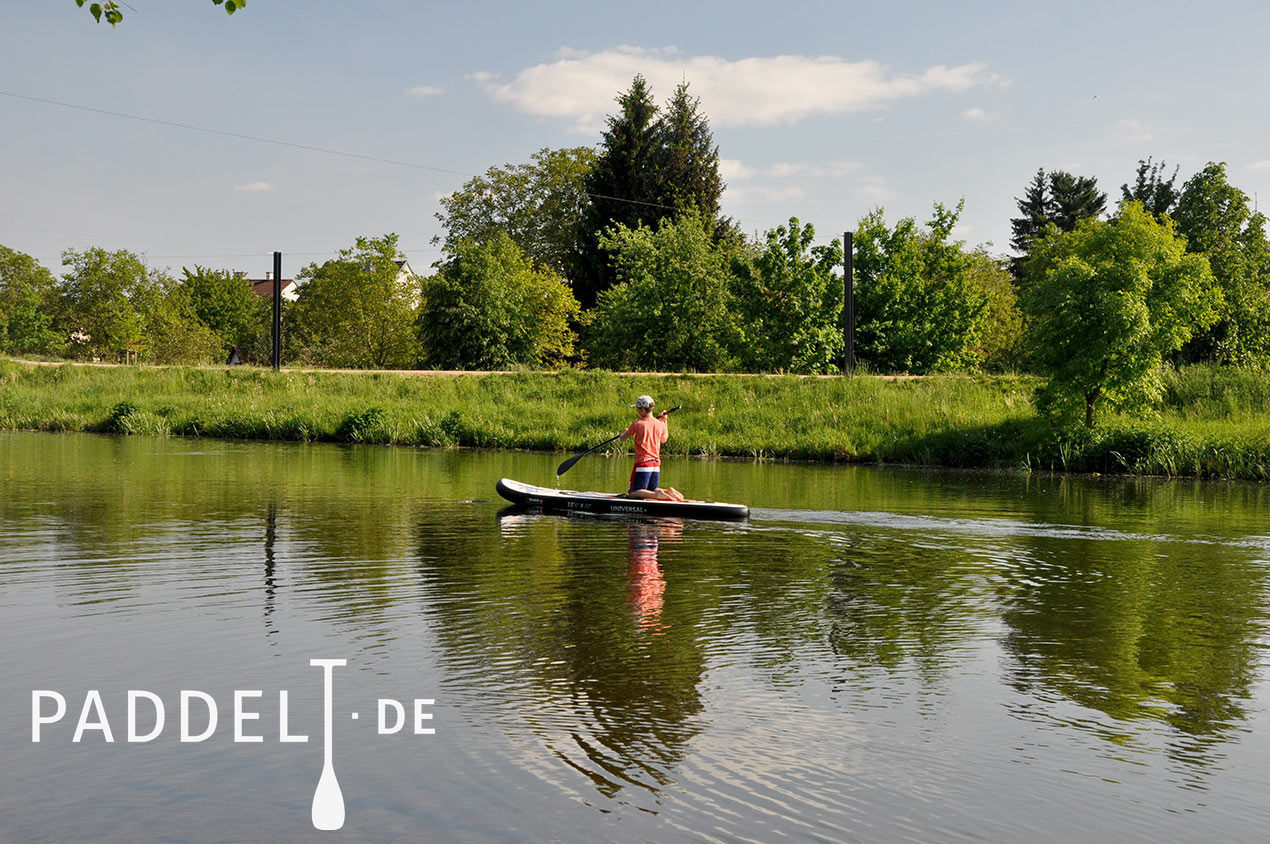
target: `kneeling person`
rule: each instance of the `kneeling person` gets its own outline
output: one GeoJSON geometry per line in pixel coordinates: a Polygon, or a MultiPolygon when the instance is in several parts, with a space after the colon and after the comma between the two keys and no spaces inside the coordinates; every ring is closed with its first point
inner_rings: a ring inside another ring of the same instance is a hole
{"type": "Polygon", "coordinates": [[[621,436],[622,440],[633,438],[635,446],[635,461],[627,496],[633,498],[682,501],[685,497],[673,488],[659,488],[660,460],[660,447],[668,439],[667,410],[653,416],[652,409],[655,403],[651,396],[641,394],[632,407],[636,408],[638,417],[621,436]]]}

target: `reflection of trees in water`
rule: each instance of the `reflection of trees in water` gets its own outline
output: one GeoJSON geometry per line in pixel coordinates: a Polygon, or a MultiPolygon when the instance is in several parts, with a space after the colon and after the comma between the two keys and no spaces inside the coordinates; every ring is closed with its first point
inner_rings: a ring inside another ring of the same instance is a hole
{"type": "Polygon", "coordinates": [[[959,652],[976,634],[975,625],[991,613],[975,592],[980,583],[981,565],[967,562],[961,548],[915,547],[906,538],[874,536],[867,544],[854,547],[834,561],[827,570],[830,589],[825,602],[829,646],[851,670],[878,668],[894,670],[911,661],[925,683],[932,684],[946,676],[959,652]]]}
{"type": "Polygon", "coordinates": [[[1010,628],[1003,644],[1015,660],[1007,669],[1007,681],[1029,697],[1044,698],[1047,690],[1110,717],[1114,723],[1075,722],[1115,743],[1134,745],[1140,740],[1132,722],[1146,720],[1168,724],[1175,736],[1169,740],[1169,754],[1193,767],[1206,767],[1216,752],[1213,747],[1233,737],[1244,720],[1259,659],[1257,642],[1265,616],[1265,571],[1239,554],[1217,545],[1143,539],[1082,540],[1035,537],[1021,540],[1028,549],[1006,573],[1002,618],[1010,628]]]}
{"type": "Polygon", "coordinates": [[[588,777],[599,791],[611,797],[631,785],[655,792],[673,780],[672,770],[699,729],[696,718],[704,709],[698,687],[704,672],[703,644],[697,629],[702,608],[675,574],[664,571],[665,555],[673,554],[676,568],[693,561],[676,547],[681,525],[629,525],[621,521],[525,516],[504,519],[498,532],[490,531],[484,514],[469,517],[419,520],[416,531],[420,571],[428,590],[427,611],[440,622],[434,626],[448,669],[448,684],[481,701],[482,714],[504,711],[511,727],[527,726],[557,759],[588,777]]]}

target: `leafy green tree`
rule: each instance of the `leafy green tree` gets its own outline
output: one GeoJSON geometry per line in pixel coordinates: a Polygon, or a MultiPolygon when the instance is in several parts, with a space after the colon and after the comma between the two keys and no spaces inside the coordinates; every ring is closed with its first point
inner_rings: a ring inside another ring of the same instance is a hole
{"type": "Polygon", "coordinates": [[[589,363],[600,368],[654,371],[663,370],[724,371],[736,368],[743,336],[738,324],[728,250],[712,239],[712,223],[691,210],[676,218],[664,218],[655,230],[645,225],[635,229],[619,226],[607,230],[600,243],[612,256],[620,283],[602,292],[592,315],[594,321],[588,334],[589,363]]]}
{"type": "Polygon", "coordinates": [[[443,211],[435,215],[447,231],[443,246],[450,251],[462,240],[486,242],[501,232],[507,233],[529,259],[537,265],[548,267],[559,275],[567,275],[576,252],[576,240],[582,215],[588,203],[584,185],[595,164],[595,152],[587,146],[560,150],[543,149],[532,156],[532,163],[490,168],[485,175],[471,179],[460,189],[441,200],[443,211]]]}
{"type": "MultiPolygon", "coordinates": [[[[128,5],[114,0],[107,0],[107,2],[89,4],[89,11],[98,23],[104,20],[114,27],[123,20],[121,5],[128,5]]],[[[214,5],[223,6],[227,13],[231,15],[246,5],[247,0],[210,0],[214,5]]],[[[85,6],[86,0],[75,0],[77,6],[81,8],[85,6]]]]}
{"type": "Polygon", "coordinates": [[[423,303],[418,316],[419,335],[427,365],[445,369],[503,369],[515,366],[559,366],[574,354],[574,334],[569,324],[579,316],[578,303],[561,277],[547,266],[536,267],[508,234],[502,233],[483,241],[461,239],[448,249],[449,257],[438,265],[439,272],[423,281],[423,303]]]}
{"type": "Polygon", "coordinates": [[[977,345],[973,349],[973,355],[986,368],[996,371],[1010,371],[1020,369],[1024,363],[1024,324],[1023,313],[1018,302],[1018,294],[1007,260],[993,257],[983,247],[967,254],[966,280],[973,287],[978,289],[986,299],[986,309],[977,345]]]}
{"type": "Polygon", "coordinates": [[[139,350],[144,339],[144,320],[137,303],[152,284],[151,271],[137,255],[125,250],[110,252],[98,246],[83,251],[67,250],[63,253],[63,265],[69,268],[59,284],[60,297],[57,324],[68,340],[67,349],[73,357],[92,359],[116,359],[129,350],[139,350]]]}
{"type": "Polygon", "coordinates": [[[26,353],[45,354],[60,351],[64,340],[53,327],[56,290],[52,274],[29,255],[0,245],[0,352],[22,354],[26,353]]]}
{"type": "Polygon", "coordinates": [[[1084,414],[1085,425],[1093,427],[1099,406],[1126,408],[1140,406],[1158,397],[1160,390],[1159,371],[1163,356],[1181,347],[1194,333],[1215,321],[1220,298],[1205,258],[1188,253],[1171,220],[1158,221],[1138,203],[1123,203],[1116,217],[1108,221],[1085,220],[1071,233],[1056,234],[1037,244],[1037,282],[1025,298],[1025,307],[1034,320],[1035,359],[1050,378],[1037,390],[1037,408],[1060,419],[1084,414]]]}
{"type": "Polygon", "coordinates": [[[223,362],[221,338],[200,319],[189,293],[178,283],[164,273],[152,273],[148,284],[141,286],[134,295],[134,302],[142,322],[142,342],[138,350],[142,361],[158,364],[206,364],[223,362]]]}
{"type": "Polygon", "coordinates": [[[1150,157],[1146,161],[1139,160],[1134,184],[1132,188],[1126,183],[1121,186],[1123,201],[1139,201],[1145,209],[1159,219],[1166,215],[1173,215],[1176,209],[1179,193],[1175,186],[1179,168],[1175,167],[1172,175],[1165,181],[1163,174],[1165,167],[1164,162],[1154,163],[1150,157]]]}
{"type": "Polygon", "coordinates": [[[885,222],[883,209],[877,209],[861,219],[855,239],[856,355],[878,371],[920,374],[951,371],[976,366],[988,305],[987,295],[971,281],[971,261],[958,242],[948,241],[961,212],[964,201],[951,211],[937,202],[927,230],[920,230],[913,218],[904,218],[892,229],[885,222]]]}
{"type": "Polygon", "coordinates": [[[398,236],[390,233],[377,238],[357,237],[353,248],[341,250],[339,257],[319,265],[311,264],[299,272],[300,289],[299,298],[289,310],[285,333],[300,347],[287,352],[290,357],[315,365],[350,368],[404,368],[416,364],[420,355],[414,329],[415,308],[418,302],[418,287],[415,278],[400,280],[398,236]]]}
{"type": "Polygon", "coordinates": [[[1224,163],[1210,163],[1184,184],[1175,213],[1178,231],[1186,237],[1188,250],[1206,255],[1217,283],[1223,294],[1223,302],[1218,319],[1209,330],[1198,333],[1182,353],[1186,360],[1208,359],[1223,363],[1245,364],[1270,360],[1270,242],[1266,241],[1266,216],[1253,211],[1247,194],[1229,184],[1224,163]]]}
{"type": "Polygon", "coordinates": [[[842,266],[843,255],[841,241],[835,238],[828,246],[812,246],[815,235],[812,224],[801,225],[797,218],[790,218],[788,226],[779,226],[766,232],[764,248],[750,260],[741,262],[735,283],[736,309],[742,318],[747,342],[743,345],[742,364],[747,371],[786,371],[798,373],[825,373],[837,371],[844,345],[841,317],[844,293],[842,276],[834,271],[842,266]]]}
{"type": "Polygon", "coordinates": [[[220,344],[227,353],[232,345],[246,349],[255,345],[270,319],[270,304],[254,292],[252,285],[243,273],[226,270],[212,270],[196,265],[193,270],[183,268],[182,288],[196,318],[218,336],[220,344]]]}

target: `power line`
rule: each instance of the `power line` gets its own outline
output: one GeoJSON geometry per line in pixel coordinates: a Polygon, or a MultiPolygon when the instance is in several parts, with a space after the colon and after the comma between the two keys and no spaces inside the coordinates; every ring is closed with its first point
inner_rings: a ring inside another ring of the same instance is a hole
{"type": "MultiPolygon", "coordinates": [[[[0,95],[18,99],[76,110],[221,136],[384,164],[399,166],[479,179],[479,174],[447,168],[368,155],[291,142],[132,114],[0,90],[0,95]]],[[[676,211],[675,206],[606,195],[584,193],[588,198],[605,200],[676,211]]]]}

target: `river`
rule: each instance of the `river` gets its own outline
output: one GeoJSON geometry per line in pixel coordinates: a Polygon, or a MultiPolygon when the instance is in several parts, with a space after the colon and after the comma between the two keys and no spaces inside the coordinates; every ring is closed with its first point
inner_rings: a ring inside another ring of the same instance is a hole
{"type": "MultiPolygon", "coordinates": [[[[559,455],[0,432],[0,839],[5,842],[395,841],[1112,842],[1262,841],[1270,821],[1270,486],[696,460],[669,460],[662,478],[693,497],[749,503],[750,522],[648,521],[510,512],[493,492],[499,476],[551,485],[559,455]],[[329,736],[345,817],[339,834],[316,832],[310,814],[329,736]]],[[[630,469],[626,460],[587,457],[563,478],[574,488],[620,489],[630,469]]]]}

